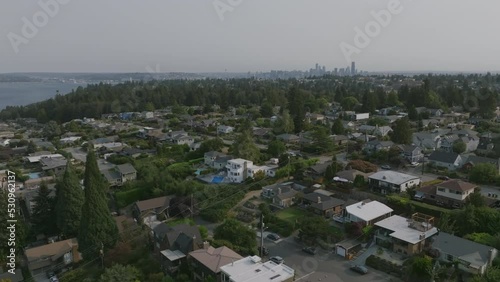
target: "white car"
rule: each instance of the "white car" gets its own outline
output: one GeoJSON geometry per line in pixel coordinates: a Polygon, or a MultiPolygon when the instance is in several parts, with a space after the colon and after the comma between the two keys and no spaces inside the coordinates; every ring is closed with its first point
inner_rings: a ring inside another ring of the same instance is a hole
{"type": "Polygon", "coordinates": [[[410,165],[410,166],[415,167],[419,165],[419,163],[417,162],[412,162],[410,165]]]}

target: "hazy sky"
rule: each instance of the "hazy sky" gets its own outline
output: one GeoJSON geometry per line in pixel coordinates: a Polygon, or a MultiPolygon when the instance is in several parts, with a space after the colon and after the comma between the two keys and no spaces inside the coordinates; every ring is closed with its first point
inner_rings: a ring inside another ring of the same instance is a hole
{"type": "Polygon", "coordinates": [[[339,46],[343,42],[357,48],[358,53],[352,55],[359,69],[374,71],[500,71],[500,0],[400,0],[399,14],[393,14],[389,24],[377,31],[367,46],[355,45],[355,26],[363,30],[374,18],[370,11],[386,10],[390,0],[166,0],[139,1],[135,0],[46,0],[31,1],[5,0],[1,2],[0,19],[0,72],[145,72],[148,66],[154,70],[158,64],[160,72],[217,72],[226,70],[232,72],[307,69],[318,63],[329,69],[348,66],[348,62],[339,46]],[[39,3],[70,2],[58,5],[59,10],[44,22],[44,12],[39,3]],[[23,16],[31,23],[37,14],[38,32],[23,34],[23,16]],[[218,14],[213,3],[219,3],[220,9],[232,9],[218,14]]]}

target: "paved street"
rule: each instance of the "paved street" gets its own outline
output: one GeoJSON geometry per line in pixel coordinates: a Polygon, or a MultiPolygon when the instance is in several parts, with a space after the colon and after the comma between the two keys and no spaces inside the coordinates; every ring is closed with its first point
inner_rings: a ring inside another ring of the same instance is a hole
{"type": "Polygon", "coordinates": [[[285,264],[295,269],[298,279],[295,281],[331,281],[340,282],[385,281],[397,281],[397,279],[379,271],[369,268],[369,273],[365,275],[361,275],[349,269],[350,262],[332,253],[319,248],[316,255],[310,255],[302,251],[303,246],[295,241],[292,236],[275,243],[268,240],[264,240],[264,244],[269,250],[269,256],[280,256],[284,258],[285,264]]]}

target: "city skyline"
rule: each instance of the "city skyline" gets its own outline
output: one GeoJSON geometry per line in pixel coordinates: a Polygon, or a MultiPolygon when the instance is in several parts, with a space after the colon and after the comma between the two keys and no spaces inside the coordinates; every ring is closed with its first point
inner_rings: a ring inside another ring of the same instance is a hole
{"type": "Polygon", "coordinates": [[[482,1],[483,6],[467,1],[442,1],[380,0],[348,2],[344,3],[320,1],[313,5],[300,1],[236,1],[218,0],[205,2],[151,1],[147,6],[129,1],[111,0],[103,3],[91,0],[84,3],[66,0],[41,0],[37,2],[8,1],[0,14],[0,73],[26,72],[149,72],[148,67],[157,72],[262,72],[274,70],[308,70],[316,61],[328,69],[350,65],[352,61],[362,62],[362,69],[371,72],[500,72],[500,60],[496,59],[496,52],[500,47],[500,40],[495,35],[500,22],[495,13],[500,7],[500,2],[482,1]],[[422,20],[423,12],[427,16],[422,20]]]}

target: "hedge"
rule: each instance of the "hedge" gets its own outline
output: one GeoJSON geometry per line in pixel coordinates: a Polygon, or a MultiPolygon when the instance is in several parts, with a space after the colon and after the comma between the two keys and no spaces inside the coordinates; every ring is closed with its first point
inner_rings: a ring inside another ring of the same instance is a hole
{"type": "Polygon", "coordinates": [[[122,208],[127,206],[137,201],[142,200],[145,195],[145,193],[144,189],[140,188],[135,188],[137,189],[133,189],[125,191],[120,191],[115,193],[115,197],[116,203],[119,208],[122,208]]]}
{"type": "Polygon", "coordinates": [[[388,261],[374,255],[371,255],[366,259],[365,264],[368,266],[378,270],[383,271],[389,274],[395,274],[399,276],[400,278],[403,274],[403,270],[401,266],[388,261]]]}

